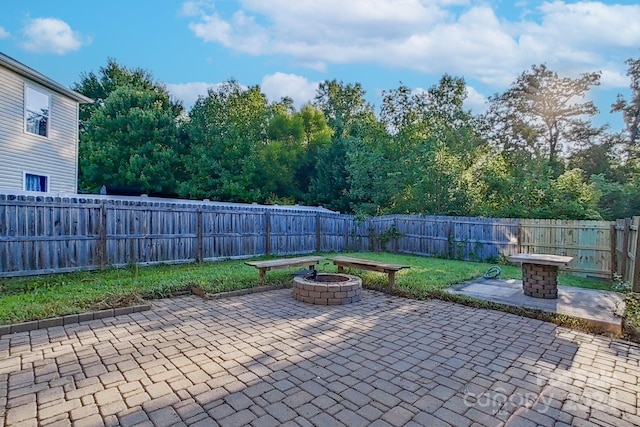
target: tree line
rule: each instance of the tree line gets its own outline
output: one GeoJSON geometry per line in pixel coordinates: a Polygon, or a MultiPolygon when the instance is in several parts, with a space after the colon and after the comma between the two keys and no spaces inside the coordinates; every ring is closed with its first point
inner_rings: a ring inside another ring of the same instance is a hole
{"type": "Polygon", "coordinates": [[[415,92],[400,82],[399,88],[384,91],[379,112],[366,100],[361,84],[333,80],[320,83],[314,100],[297,110],[289,97],[270,103],[257,85],[245,88],[232,79],[200,97],[188,113],[147,70],[128,68],[111,59],[96,72],[83,73],[73,89],[93,99],[94,103],[80,106],[79,186],[82,192],[94,193],[105,187],[109,191],[234,202],[320,205],[330,209],[365,216],[398,213],[531,218],[614,219],[640,213],[640,59],[627,60],[631,99],[619,95],[610,108],[623,115],[625,130],[613,133],[607,126],[594,126],[591,119],[599,111],[587,97],[589,90],[600,83],[600,72],[586,73],[576,78],[562,77],[542,63],[524,71],[505,92],[490,96],[488,112],[478,115],[464,108],[467,87],[463,78],[444,74],[437,84],[423,92],[415,92]]]}

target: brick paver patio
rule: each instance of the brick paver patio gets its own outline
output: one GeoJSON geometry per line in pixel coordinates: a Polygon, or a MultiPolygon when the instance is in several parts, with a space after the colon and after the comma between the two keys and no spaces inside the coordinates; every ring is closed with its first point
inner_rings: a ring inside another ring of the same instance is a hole
{"type": "Polygon", "coordinates": [[[155,301],[151,311],[0,337],[0,425],[153,426],[194,425],[312,426],[417,425],[491,426],[640,425],[640,346],[561,328],[551,324],[494,311],[476,309],[438,301],[413,301],[366,290],[360,303],[332,307],[308,305],[294,300],[289,289],[208,302],[194,296],[155,301]]]}

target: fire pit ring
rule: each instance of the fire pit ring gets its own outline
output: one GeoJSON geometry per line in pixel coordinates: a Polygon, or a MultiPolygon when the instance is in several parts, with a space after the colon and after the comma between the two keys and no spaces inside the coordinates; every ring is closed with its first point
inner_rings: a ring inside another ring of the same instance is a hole
{"type": "Polygon", "coordinates": [[[342,305],[360,301],[362,288],[362,279],[358,277],[340,273],[318,273],[314,279],[310,276],[295,276],[293,284],[293,295],[294,299],[307,303],[319,305],[342,305]]]}

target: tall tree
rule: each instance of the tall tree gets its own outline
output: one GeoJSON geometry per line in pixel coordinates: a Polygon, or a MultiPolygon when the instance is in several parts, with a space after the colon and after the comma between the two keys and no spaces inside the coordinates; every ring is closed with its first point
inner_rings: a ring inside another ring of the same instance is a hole
{"type": "Polygon", "coordinates": [[[477,129],[477,123],[471,114],[464,110],[463,103],[466,96],[466,84],[462,78],[444,75],[438,84],[422,92],[415,92],[403,84],[398,88],[384,93],[381,111],[381,127],[389,132],[386,136],[379,132],[362,141],[350,154],[348,169],[350,178],[350,194],[356,210],[368,214],[391,213],[419,213],[468,214],[468,189],[462,175],[475,155],[475,150],[485,144],[477,129]]]}
{"type": "Polygon", "coordinates": [[[153,195],[175,195],[178,187],[177,182],[181,168],[178,153],[178,129],[176,120],[168,96],[163,96],[151,88],[135,87],[123,84],[112,91],[86,122],[80,147],[80,166],[83,190],[95,191],[103,185],[107,186],[108,190],[142,192],[153,195]]]}
{"type": "Polygon", "coordinates": [[[347,84],[333,80],[321,82],[318,88],[315,99],[314,104],[324,115],[330,128],[333,129],[334,138],[345,138],[348,136],[352,136],[360,130],[363,125],[376,121],[373,108],[365,99],[365,92],[360,83],[352,84],[347,84]]]}
{"type": "Polygon", "coordinates": [[[628,66],[627,76],[631,79],[630,89],[631,87],[631,97],[629,101],[625,100],[622,94],[618,94],[616,102],[612,106],[612,112],[622,112],[628,138],[629,147],[640,145],[640,58],[634,59],[629,58],[626,62],[628,66]]]}
{"type": "Polygon", "coordinates": [[[210,89],[206,97],[200,97],[191,110],[185,127],[190,143],[191,150],[185,157],[185,167],[190,176],[190,180],[181,186],[181,195],[185,197],[240,202],[262,201],[266,196],[261,189],[263,183],[259,173],[258,148],[268,142],[268,122],[270,112],[267,99],[258,86],[243,88],[233,79],[221,85],[217,90],[210,89]]]}
{"type": "Polygon", "coordinates": [[[600,72],[582,74],[579,78],[559,77],[557,73],[548,69],[545,64],[532,66],[530,71],[523,72],[505,93],[490,98],[491,103],[489,115],[497,130],[513,140],[506,143],[511,144],[515,141],[522,141],[517,144],[529,149],[535,154],[545,154],[551,164],[556,163],[564,143],[575,142],[577,135],[590,125],[587,118],[597,113],[597,109],[592,101],[583,101],[590,87],[599,85],[600,72]]]}
{"type": "Polygon", "coordinates": [[[97,72],[82,73],[80,81],[73,85],[73,89],[93,99],[94,103],[81,106],[80,112],[79,155],[79,187],[84,191],[96,192],[103,184],[110,188],[121,187],[134,191],[170,195],[175,195],[178,180],[183,178],[178,160],[182,150],[179,134],[179,121],[183,111],[182,103],[172,100],[164,85],[155,81],[150,73],[140,68],[132,69],[120,65],[110,57],[106,65],[97,72]]]}
{"type": "MultiPolygon", "coordinates": [[[[80,121],[81,125],[88,120],[95,110],[99,108],[111,93],[118,88],[124,86],[131,86],[139,89],[152,90],[156,92],[161,96],[165,96],[170,97],[164,85],[154,81],[153,75],[148,71],[141,68],[131,68],[118,64],[114,58],[108,58],[106,66],[100,67],[97,74],[93,71],[80,73],[80,81],[73,84],[72,89],[94,100],[94,103],[81,105],[80,112],[80,121]]],[[[172,99],[170,106],[173,110],[175,116],[181,115],[183,109],[181,102],[172,99]]]]}
{"type": "Polygon", "coordinates": [[[314,102],[314,106],[322,111],[332,132],[332,137],[330,143],[318,151],[318,158],[312,178],[307,197],[307,203],[322,205],[328,208],[344,212],[350,212],[351,208],[348,194],[349,188],[347,165],[347,154],[355,142],[368,133],[377,122],[372,106],[364,98],[365,92],[359,83],[353,85],[333,80],[320,83],[314,102]]]}

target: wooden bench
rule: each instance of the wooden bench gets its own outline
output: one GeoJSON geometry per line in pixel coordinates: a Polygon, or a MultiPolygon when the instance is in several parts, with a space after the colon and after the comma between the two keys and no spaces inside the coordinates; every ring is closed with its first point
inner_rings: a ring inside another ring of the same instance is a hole
{"type": "Polygon", "coordinates": [[[249,261],[244,263],[259,269],[259,278],[260,282],[264,282],[266,273],[267,271],[275,269],[283,269],[287,268],[308,266],[309,269],[313,269],[324,258],[319,256],[305,256],[307,257],[288,258],[259,261],[249,261]]]}
{"type": "Polygon", "coordinates": [[[353,268],[363,270],[373,271],[387,273],[388,277],[388,283],[390,288],[394,288],[395,284],[395,273],[402,269],[409,268],[411,266],[386,263],[377,261],[341,256],[338,256],[331,259],[338,268],[338,272],[343,272],[345,267],[353,268]]]}

